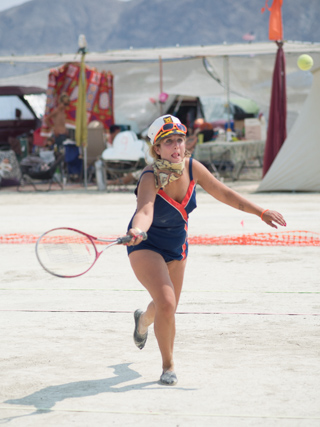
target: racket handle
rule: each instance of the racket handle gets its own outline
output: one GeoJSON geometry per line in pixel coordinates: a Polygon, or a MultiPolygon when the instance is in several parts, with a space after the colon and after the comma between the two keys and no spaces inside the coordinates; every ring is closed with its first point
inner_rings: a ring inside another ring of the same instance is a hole
{"type": "MultiPolygon", "coordinates": [[[[119,243],[117,244],[123,244],[128,243],[132,240],[133,236],[129,235],[125,235],[127,236],[119,237],[117,242],[119,243]]],[[[147,239],[147,233],[145,232],[141,232],[143,233],[140,233],[144,241],[145,240],[147,239]]]]}

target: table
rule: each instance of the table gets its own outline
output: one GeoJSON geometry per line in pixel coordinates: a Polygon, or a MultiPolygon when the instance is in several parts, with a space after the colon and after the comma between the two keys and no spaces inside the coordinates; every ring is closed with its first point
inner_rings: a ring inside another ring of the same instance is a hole
{"type": "Polygon", "coordinates": [[[260,166],[262,166],[265,146],[265,140],[249,141],[241,140],[243,141],[225,142],[209,142],[196,145],[193,157],[204,164],[209,163],[213,169],[219,172],[223,166],[231,163],[233,166],[231,175],[234,180],[238,179],[243,168],[246,164],[248,166],[247,161],[258,159],[260,166]],[[213,165],[216,163],[220,164],[218,168],[213,165]]]}

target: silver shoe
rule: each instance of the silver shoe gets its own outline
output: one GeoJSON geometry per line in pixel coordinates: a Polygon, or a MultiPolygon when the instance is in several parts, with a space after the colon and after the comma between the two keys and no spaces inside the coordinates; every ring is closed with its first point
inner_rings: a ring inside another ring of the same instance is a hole
{"type": "Polygon", "coordinates": [[[134,313],[135,327],[133,336],[135,345],[141,350],[143,349],[147,340],[148,332],[148,331],[144,334],[140,334],[138,331],[138,327],[140,318],[143,313],[144,312],[140,309],[137,309],[134,313]]]}
{"type": "Polygon", "coordinates": [[[160,383],[163,385],[168,385],[172,386],[177,384],[178,380],[176,375],[175,372],[171,371],[165,371],[167,372],[163,372],[160,378],[160,383]]]}

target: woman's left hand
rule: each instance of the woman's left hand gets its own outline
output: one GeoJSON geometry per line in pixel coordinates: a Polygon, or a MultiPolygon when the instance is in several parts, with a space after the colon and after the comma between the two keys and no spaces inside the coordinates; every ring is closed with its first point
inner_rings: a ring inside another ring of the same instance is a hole
{"type": "Polygon", "coordinates": [[[287,225],[286,222],[283,217],[279,212],[271,210],[267,210],[262,213],[261,218],[265,223],[272,227],[277,229],[278,228],[276,224],[278,224],[282,226],[286,226],[287,225]]]}

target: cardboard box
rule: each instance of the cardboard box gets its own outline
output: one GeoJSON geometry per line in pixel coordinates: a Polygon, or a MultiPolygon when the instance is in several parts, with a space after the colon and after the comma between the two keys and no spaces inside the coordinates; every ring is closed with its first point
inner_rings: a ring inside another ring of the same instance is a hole
{"type": "Polygon", "coordinates": [[[242,131],[244,128],[244,120],[234,120],[234,130],[237,131],[237,130],[242,131]]]}
{"type": "Polygon", "coordinates": [[[265,126],[263,126],[259,119],[255,118],[249,118],[244,120],[245,134],[245,139],[248,140],[265,140],[266,136],[265,126]]]}

